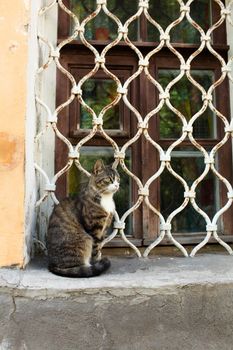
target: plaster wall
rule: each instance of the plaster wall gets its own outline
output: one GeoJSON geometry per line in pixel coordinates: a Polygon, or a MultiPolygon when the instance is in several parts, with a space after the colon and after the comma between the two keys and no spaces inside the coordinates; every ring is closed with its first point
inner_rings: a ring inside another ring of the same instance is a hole
{"type": "Polygon", "coordinates": [[[43,111],[35,102],[35,92],[53,111],[55,107],[56,70],[53,64],[47,74],[37,74],[37,69],[48,57],[48,48],[40,42],[38,47],[38,30],[41,35],[49,38],[56,47],[57,19],[57,6],[50,10],[47,19],[47,14],[41,17],[38,16],[39,9],[50,3],[50,0],[19,0],[13,1],[2,0],[0,4],[0,41],[1,45],[0,64],[0,115],[0,223],[0,267],[16,265],[22,267],[28,263],[33,249],[33,239],[37,238],[36,223],[38,217],[40,227],[45,231],[47,221],[42,220],[43,215],[40,211],[49,213],[48,203],[38,210],[35,209],[40,179],[36,178],[34,162],[41,158],[40,163],[51,177],[53,172],[54,135],[48,132],[39,147],[35,142],[35,134],[44,128],[46,118],[43,111]],[[46,152],[47,156],[43,157],[46,152]]]}
{"type": "Polygon", "coordinates": [[[1,77],[0,90],[0,186],[0,266],[17,264],[15,265],[23,265],[24,231],[24,201],[25,187],[24,172],[25,150],[25,126],[26,106],[27,84],[28,40],[29,12],[29,1],[17,0],[14,1],[0,0],[0,40],[1,44],[0,65],[0,77],[1,77]]]}

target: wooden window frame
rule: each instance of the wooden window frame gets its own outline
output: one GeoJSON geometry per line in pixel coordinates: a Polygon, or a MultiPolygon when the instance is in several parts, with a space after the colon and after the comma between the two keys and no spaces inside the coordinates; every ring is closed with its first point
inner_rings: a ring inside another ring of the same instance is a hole
{"type": "MultiPolygon", "coordinates": [[[[119,119],[120,129],[105,129],[110,137],[124,140],[130,136],[130,112],[126,106],[120,101],[119,109],[119,113],[120,121],[119,119]]],[[[80,123],[80,105],[77,99],[75,99],[75,106],[72,102],[69,112],[71,117],[70,120],[70,130],[69,134],[71,138],[75,138],[78,140],[88,135],[91,129],[76,128],[80,123]]],[[[77,65],[70,63],[68,68],[71,73],[75,78],[76,81],[78,81],[93,68],[93,64],[89,61],[84,67],[81,63],[77,65]],[[76,75],[75,71],[79,71],[76,75]]],[[[123,82],[130,76],[129,71],[129,67],[122,65],[117,70],[115,65],[111,65],[107,68],[123,82]]],[[[110,79],[102,70],[96,73],[94,77],[96,79],[110,79]]],[[[91,57],[87,56],[87,61],[91,57]]]]}
{"type": "MultiPolygon", "coordinates": [[[[133,223],[134,231],[131,240],[137,246],[145,246],[151,243],[159,234],[159,219],[143,204],[133,215],[133,223]]],[[[78,40],[74,40],[61,49],[60,63],[68,70],[77,69],[81,70],[93,68],[94,61],[93,54],[78,40]]],[[[150,144],[141,137],[132,147],[132,159],[141,159],[141,164],[133,161],[132,171],[144,182],[148,179],[151,169],[144,165],[148,164],[159,163],[158,155],[150,144]]],[[[112,48],[106,58],[106,66],[116,71],[122,69],[132,74],[137,70],[138,57],[124,42],[120,42],[117,47],[112,48]]],[[[141,76],[130,84],[130,93],[131,103],[140,110],[143,116],[147,108],[151,109],[151,100],[158,102],[158,94],[152,92],[145,76],[141,76]],[[139,95],[143,90],[143,98],[139,95]]],[[[69,114],[73,107],[69,106],[59,114],[58,125],[59,129],[74,145],[89,132],[84,130],[71,131],[74,121],[70,125],[69,114]]],[[[154,69],[157,78],[159,69],[179,69],[180,62],[173,57],[171,52],[167,48],[163,48],[156,56],[150,59],[150,68],[154,69]]],[[[129,111],[128,117],[123,119],[123,131],[108,130],[109,135],[121,146],[131,137],[137,133],[136,117],[129,111]]],[[[220,65],[206,49],[192,63],[192,69],[204,69],[213,70],[218,77],[221,73],[220,65]]],[[[213,34],[213,47],[223,58],[227,60],[226,30],[225,25],[221,25],[213,34]]],[[[58,71],[57,82],[57,105],[61,104],[64,100],[70,96],[70,82],[62,73],[58,71]]],[[[232,169],[228,165],[229,160],[222,156],[226,152],[231,156],[231,145],[228,143],[218,151],[220,160],[219,167],[220,173],[230,181],[232,181],[232,169]]],[[[225,80],[216,94],[216,107],[224,116],[229,116],[229,107],[227,103],[221,104],[220,97],[229,102],[229,95],[228,82],[225,80]]],[[[69,36],[70,18],[65,12],[60,10],[59,15],[58,39],[59,43],[69,36]]],[[[67,152],[67,147],[57,138],[56,145],[55,169],[59,170],[65,165],[67,160],[64,156],[67,152]]],[[[233,236],[231,230],[233,226],[233,217],[229,209],[223,216],[224,232],[220,232],[225,241],[233,241],[233,236]]],[[[175,234],[176,238],[183,244],[193,244],[199,242],[207,234],[199,232],[195,234],[191,233],[183,234],[175,234]]],[[[187,59],[200,45],[175,43],[172,45],[187,59]]],[[[150,135],[163,147],[167,147],[175,139],[160,139],[158,133],[159,127],[157,121],[153,131],[149,128],[150,135]]],[[[219,135],[218,139],[199,140],[204,146],[216,144],[224,136],[224,129],[217,117],[217,131],[219,135]]],[[[133,44],[138,47],[144,56],[159,43],[138,41],[133,44]]],[[[67,180],[65,175],[59,179],[56,193],[59,199],[66,195],[67,180]]],[[[104,146],[109,145],[107,141],[97,135],[94,140],[89,141],[86,145],[104,146]]],[[[149,197],[159,206],[159,182],[149,197]]],[[[220,205],[222,206],[226,197],[226,188],[220,181],[220,205]]],[[[91,40],[90,43],[101,50],[108,42],[91,40]]],[[[124,242],[120,239],[114,239],[107,246],[125,246],[124,242]]],[[[217,4],[213,4],[217,11],[213,11],[213,23],[217,20],[219,10],[217,4]]],[[[146,26],[145,21],[141,19],[142,36],[145,40],[146,26]]],[[[133,182],[133,203],[137,198],[137,187],[133,182]]],[[[69,8],[69,0],[63,0],[64,4],[69,8]]],[[[188,146],[187,141],[183,141],[182,146],[188,146]]],[[[97,73],[96,77],[103,77],[102,73],[97,73]]],[[[163,244],[170,244],[165,239],[163,244]]]]}
{"type": "MultiPolygon", "coordinates": [[[[229,159],[232,159],[232,151],[230,139],[226,144],[218,150],[218,169],[221,174],[232,183],[233,177],[232,167],[229,166],[229,159]],[[224,157],[225,153],[229,155],[229,157],[224,157]]],[[[212,70],[217,80],[221,75],[221,69],[218,60],[203,54],[203,57],[192,64],[192,70],[212,70]]],[[[228,81],[225,79],[223,83],[218,87],[218,91],[216,94],[216,109],[225,116],[230,116],[230,108],[228,103],[222,103],[222,100],[229,101],[229,96],[228,81]]],[[[161,69],[179,69],[179,65],[177,63],[175,58],[171,58],[169,54],[165,52],[160,55],[156,55],[155,62],[150,61],[150,66],[155,67],[156,73],[156,79],[158,79],[158,71],[161,69]]],[[[231,242],[233,239],[232,233],[233,221],[233,216],[231,210],[227,210],[222,217],[222,226],[225,229],[219,233],[220,236],[224,236],[224,240],[231,242]]],[[[195,139],[205,147],[210,146],[212,149],[225,135],[223,122],[217,116],[216,125],[217,134],[215,139],[195,139]]],[[[206,236],[205,232],[199,232],[197,233],[173,233],[173,236],[177,238],[179,242],[183,244],[190,243],[190,244],[198,242],[206,236]]],[[[156,125],[152,128],[149,122],[149,132],[153,139],[160,144],[163,149],[168,148],[175,139],[161,139],[159,133],[159,118],[156,118],[156,125]]],[[[147,232],[151,231],[153,225],[157,225],[157,230],[159,230],[159,223],[155,218],[153,223],[154,214],[147,213],[147,221],[151,224],[144,237],[144,244],[147,245],[151,243],[155,238],[149,234],[147,237],[147,232]]],[[[221,208],[226,202],[227,194],[227,190],[224,184],[220,181],[220,186],[219,190],[220,194],[219,199],[221,208]]],[[[159,208],[159,197],[160,199],[159,181],[153,195],[150,191],[150,195],[157,199],[156,208],[159,208]]],[[[182,147],[193,146],[186,138],[181,145],[182,147]]],[[[154,153],[148,149],[152,146],[148,145],[143,154],[147,154],[153,155],[154,153]]],[[[156,106],[159,103],[158,94],[156,95],[157,101],[156,106]]],[[[158,155],[154,155],[154,159],[158,159],[158,155]]],[[[146,177],[151,176],[150,172],[146,177]]],[[[150,164],[153,162],[151,161],[146,164],[150,164]]],[[[148,211],[146,207],[144,211],[148,211]]],[[[150,169],[146,168],[147,172],[150,169]]]]}

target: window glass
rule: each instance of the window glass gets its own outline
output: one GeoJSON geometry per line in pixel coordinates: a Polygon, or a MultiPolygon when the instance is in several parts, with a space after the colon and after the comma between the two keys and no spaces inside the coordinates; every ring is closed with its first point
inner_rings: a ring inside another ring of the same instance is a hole
{"type": "MultiPolygon", "coordinates": [[[[98,115],[104,107],[108,105],[116,98],[117,94],[117,85],[114,80],[108,79],[89,79],[83,84],[82,89],[83,93],[82,96],[86,104],[92,108],[98,116],[98,115]]],[[[104,115],[104,120],[103,127],[106,129],[120,129],[119,104],[110,108],[104,115]]],[[[80,104],[80,129],[92,129],[92,115],[80,104]]]]}
{"type": "MultiPolygon", "coordinates": [[[[188,120],[202,108],[203,104],[201,91],[188,80],[186,76],[182,76],[184,77],[172,87],[170,91],[170,101],[172,105],[184,115],[187,120],[188,120]]],[[[179,117],[175,114],[165,105],[160,112],[160,138],[178,138],[182,133],[182,123],[179,117]]],[[[211,139],[216,137],[216,118],[213,112],[208,107],[204,113],[197,118],[193,125],[193,134],[195,138],[204,139],[211,139]]],[[[214,81],[214,72],[210,70],[191,70],[192,77],[207,91],[214,81]]],[[[159,82],[164,88],[179,74],[178,70],[161,69],[159,72],[159,82]]]]}
{"type": "MultiPolygon", "coordinates": [[[[182,176],[190,187],[195,180],[200,176],[203,171],[205,166],[203,156],[200,152],[189,150],[180,152],[178,151],[172,153],[172,157],[171,166],[178,174],[182,176]]],[[[184,199],[184,187],[176,178],[167,171],[161,175],[161,211],[165,218],[173,211],[180,206],[184,199]]],[[[197,187],[196,190],[196,201],[199,207],[203,210],[212,218],[217,209],[217,182],[216,178],[210,170],[207,175],[197,187]]],[[[205,232],[206,227],[206,223],[203,217],[195,211],[193,207],[190,205],[173,219],[173,232],[205,232]]]]}
{"type": "MultiPolygon", "coordinates": [[[[103,10],[101,10],[100,13],[85,26],[85,35],[86,39],[93,40],[99,40],[103,41],[108,40],[114,40],[117,36],[118,28],[114,20],[105,14],[103,10]]],[[[125,23],[127,19],[136,13],[138,8],[138,4],[137,1],[127,0],[108,0],[107,4],[107,8],[120,19],[123,24],[125,23]]],[[[71,11],[76,14],[80,21],[81,21],[85,18],[96,9],[96,1],[92,0],[72,0],[71,5],[71,11]]],[[[129,27],[129,31],[128,35],[131,40],[137,40],[138,26],[138,22],[136,19],[129,27]]],[[[71,26],[71,32],[73,29],[71,26]]]]}
{"type": "MultiPolygon", "coordinates": [[[[153,1],[150,1],[149,10],[150,15],[155,21],[161,25],[164,30],[175,20],[179,18],[180,14],[180,6],[177,0],[157,0],[153,1]]],[[[181,23],[176,26],[170,31],[171,41],[178,43],[200,43],[200,35],[199,31],[195,28],[184,18],[181,23]]],[[[205,32],[209,28],[211,23],[210,18],[211,18],[210,13],[210,1],[206,0],[195,0],[190,7],[190,15],[194,21],[198,23],[202,28],[205,32]]],[[[148,21],[148,41],[159,41],[159,31],[148,21]]]]}

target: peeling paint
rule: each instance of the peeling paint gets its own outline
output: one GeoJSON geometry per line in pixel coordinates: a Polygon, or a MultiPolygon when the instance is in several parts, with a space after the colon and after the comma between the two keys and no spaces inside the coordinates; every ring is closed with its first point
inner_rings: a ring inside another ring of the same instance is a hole
{"type": "Polygon", "coordinates": [[[20,158],[22,154],[22,147],[20,146],[20,142],[18,138],[14,137],[7,133],[1,132],[0,133],[0,171],[3,170],[7,170],[12,169],[16,167],[20,158]]]}

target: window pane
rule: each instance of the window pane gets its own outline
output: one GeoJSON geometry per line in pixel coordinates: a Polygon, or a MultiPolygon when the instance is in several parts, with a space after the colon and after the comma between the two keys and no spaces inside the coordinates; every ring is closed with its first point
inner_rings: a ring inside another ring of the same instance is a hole
{"type": "MultiPolygon", "coordinates": [[[[180,14],[180,6],[177,0],[158,0],[156,1],[150,1],[149,12],[152,18],[161,25],[164,30],[175,20],[179,18],[180,14]]],[[[200,32],[196,29],[184,18],[180,24],[175,27],[170,31],[171,41],[178,43],[200,43],[200,32]]],[[[194,21],[198,23],[205,31],[209,28],[211,24],[210,7],[210,0],[195,0],[190,7],[190,15],[194,21]]],[[[159,41],[159,31],[148,21],[148,41],[159,41]]]]}
{"type": "MultiPolygon", "coordinates": [[[[85,26],[85,35],[86,39],[93,40],[113,40],[117,37],[118,33],[118,28],[115,22],[109,17],[101,10],[99,14],[85,26]]],[[[137,12],[138,6],[137,1],[127,0],[108,0],[107,5],[108,9],[120,19],[123,24],[125,23],[127,19],[137,12]]],[[[71,5],[71,10],[76,14],[80,21],[81,21],[85,18],[96,9],[96,1],[92,0],[72,0],[71,5]]],[[[129,32],[128,34],[131,40],[137,40],[138,26],[138,21],[134,21],[129,27],[129,32]]],[[[71,32],[73,29],[71,26],[71,32]]]]}
{"type": "MultiPolygon", "coordinates": [[[[84,83],[82,87],[83,92],[82,96],[86,104],[92,108],[95,112],[98,115],[104,107],[111,103],[116,97],[117,93],[117,85],[113,80],[109,79],[90,79],[84,83]]],[[[103,125],[105,129],[120,129],[119,104],[117,104],[106,112],[104,116],[104,123],[103,125]]],[[[92,129],[92,116],[81,104],[80,109],[80,129],[92,129]]]]}
{"type": "MultiPolygon", "coordinates": [[[[113,154],[113,149],[110,147],[99,147],[82,147],[81,150],[80,161],[83,167],[90,172],[92,171],[94,164],[97,159],[102,159],[104,163],[108,165],[113,163],[114,159],[113,154]]],[[[129,177],[122,171],[119,165],[118,170],[120,177],[120,189],[114,196],[117,212],[120,217],[132,206],[131,199],[131,181],[129,177]]],[[[68,195],[73,196],[77,194],[81,188],[82,185],[88,181],[88,178],[84,174],[79,171],[75,165],[73,165],[70,170],[68,174],[68,195]]],[[[131,160],[131,153],[129,149],[126,153],[125,163],[129,170],[131,168],[132,163],[131,160]]],[[[128,236],[132,231],[132,218],[130,217],[126,222],[126,227],[125,232],[128,236]]]]}
{"type": "MultiPolygon", "coordinates": [[[[180,152],[172,152],[172,159],[171,164],[173,169],[184,178],[189,186],[200,176],[204,169],[204,160],[202,155],[200,152],[194,151],[186,152],[188,151],[180,152]]],[[[167,171],[161,175],[161,211],[165,218],[173,211],[180,206],[184,199],[184,189],[182,184],[173,176],[167,171]]],[[[196,201],[200,208],[202,209],[212,218],[218,206],[217,203],[217,182],[215,176],[210,171],[200,184],[196,187],[196,201]]],[[[206,226],[205,220],[195,211],[191,205],[189,205],[179,214],[172,220],[174,232],[205,232],[206,226]]]]}
{"type": "MultiPolygon", "coordinates": [[[[202,98],[202,94],[198,88],[196,87],[184,76],[179,82],[174,85],[170,91],[170,100],[173,106],[183,114],[186,118],[188,120],[202,108],[203,103],[202,98]]],[[[182,121],[165,105],[160,112],[160,138],[175,138],[180,136],[182,132],[182,121]]],[[[216,137],[216,118],[212,111],[208,107],[203,114],[193,123],[193,134],[195,138],[211,139],[216,137]]],[[[214,72],[210,70],[191,70],[192,77],[207,91],[214,81],[214,72]]],[[[159,72],[159,82],[164,88],[179,74],[178,70],[161,69],[159,72]]]]}

